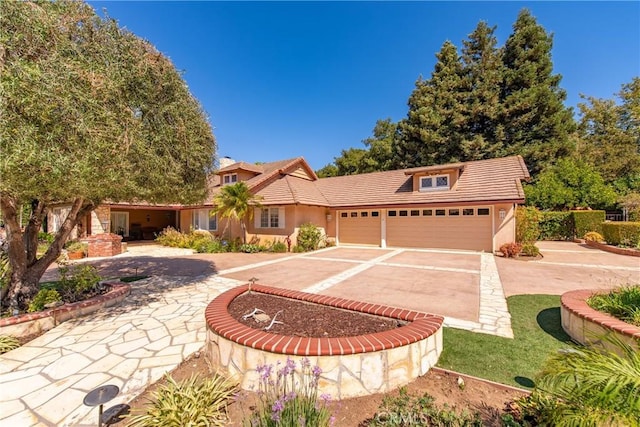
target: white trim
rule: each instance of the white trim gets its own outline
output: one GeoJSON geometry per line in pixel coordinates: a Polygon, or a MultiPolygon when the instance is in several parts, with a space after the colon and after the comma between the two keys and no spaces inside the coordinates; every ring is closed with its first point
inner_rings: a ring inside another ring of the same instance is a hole
{"type": "Polygon", "coordinates": [[[229,185],[234,184],[238,182],[238,178],[237,173],[232,173],[228,174],[225,174],[222,176],[223,180],[223,185],[229,185]],[[227,178],[229,178],[229,180],[227,183],[227,178]]]}
{"type": "Polygon", "coordinates": [[[385,209],[381,209],[380,212],[381,235],[381,237],[380,248],[385,248],[387,247],[386,242],[386,214],[387,210],[385,209]]]}
{"type": "Polygon", "coordinates": [[[419,191],[424,192],[433,191],[450,190],[450,184],[451,178],[449,174],[440,174],[438,175],[433,175],[421,176],[417,179],[419,179],[419,191]],[[442,178],[445,177],[447,181],[447,186],[438,186],[437,184],[438,178],[442,178]],[[433,185],[430,187],[423,186],[423,179],[431,179],[433,185]]]}
{"type": "Polygon", "coordinates": [[[285,229],[285,207],[263,207],[261,208],[255,208],[254,215],[254,227],[257,229],[285,229]],[[277,209],[278,221],[278,226],[271,226],[272,215],[277,209]],[[265,210],[267,211],[266,226],[262,226],[262,215],[265,210]]]}

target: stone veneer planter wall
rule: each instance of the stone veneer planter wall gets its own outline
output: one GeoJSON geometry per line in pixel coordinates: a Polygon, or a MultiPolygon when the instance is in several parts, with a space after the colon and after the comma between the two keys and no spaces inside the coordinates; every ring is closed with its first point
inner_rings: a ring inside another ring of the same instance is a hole
{"type": "Polygon", "coordinates": [[[590,307],[586,302],[589,297],[599,291],[587,290],[577,290],[564,293],[561,298],[561,318],[562,326],[565,331],[573,340],[585,345],[589,345],[600,343],[606,347],[615,348],[605,341],[601,342],[600,338],[607,334],[613,334],[636,349],[640,350],[640,328],[624,322],[605,313],[596,310],[590,307]]]}
{"type": "Polygon", "coordinates": [[[391,330],[372,334],[343,338],[310,338],[279,335],[248,327],[234,320],[226,309],[233,299],[249,290],[249,285],[243,285],[230,290],[212,300],[205,312],[207,326],[206,353],[214,367],[238,380],[244,390],[257,390],[259,376],[256,370],[257,366],[285,362],[287,357],[294,359],[307,357],[312,365],[317,365],[323,370],[318,384],[320,393],[329,393],[335,400],[386,392],[408,383],[427,372],[437,361],[442,350],[442,327],[443,317],[419,312],[348,300],[340,298],[256,285],[251,285],[251,291],[275,295],[343,309],[407,321],[407,325],[391,330]]]}
{"type": "Polygon", "coordinates": [[[0,319],[0,334],[18,337],[25,336],[50,330],[59,324],[67,320],[83,316],[97,311],[103,308],[109,307],[119,303],[130,293],[131,287],[122,283],[118,282],[116,283],[105,283],[113,287],[110,291],[106,293],[87,300],[63,305],[58,307],[38,312],[19,315],[0,319]]]}

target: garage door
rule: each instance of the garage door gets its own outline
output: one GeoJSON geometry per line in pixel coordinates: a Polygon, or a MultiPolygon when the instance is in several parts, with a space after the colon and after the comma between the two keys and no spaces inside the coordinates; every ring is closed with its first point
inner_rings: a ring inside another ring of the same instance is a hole
{"type": "Polygon", "coordinates": [[[386,234],[388,246],[477,250],[492,251],[492,242],[491,211],[489,207],[455,208],[411,209],[387,210],[387,225],[386,234]]]}
{"type": "Polygon", "coordinates": [[[338,225],[339,229],[338,238],[340,243],[374,245],[379,246],[381,242],[381,232],[380,211],[376,210],[354,210],[352,211],[344,211],[340,212],[338,225]]]}

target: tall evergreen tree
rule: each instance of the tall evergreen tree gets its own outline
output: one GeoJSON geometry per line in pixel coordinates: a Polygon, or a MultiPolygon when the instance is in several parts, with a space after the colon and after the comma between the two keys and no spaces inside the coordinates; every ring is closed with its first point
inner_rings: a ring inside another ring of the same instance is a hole
{"type": "Polygon", "coordinates": [[[393,158],[393,146],[397,132],[398,124],[392,121],[390,117],[386,119],[377,121],[372,133],[372,136],[362,141],[368,149],[368,154],[365,159],[365,164],[362,172],[367,172],[382,171],[394,169],[393,158]]]}
{"type": "Polygon", "coordinates": [[[497,157],[501,154],[504,137],[504,127],[500,121],[501,108],[500,99],[501,87],[503,83],[504,70],[501,57],[502,53],[497,47],[497,40],[494,34],[496,27],[490,27],[486,22],[480,21],[476,28],[463,43],[462,53],[463,75],[463,85],[466,92],[464,103],[465,124],[460,156],[465,160],[477,160],[497,157]]]}
{"type": "Polygon", "coordinates": [[[438,60],[430,80],[418,79],[408,102],[409,109],[407,117],[398,124],[398,137],[395,148],[395,164],[399,167],[410,167],[443,163],[460,160],[460,149],[465,119],[462,106],[463,98],[462,64],[456,46],[447,40],[436,56],[438,60]]]}
{"type": "Polygon", "coordinates": [[[553,73],[553,66],[551,58],[552,38],[536,20],[527,9],[521,11],[513,27],[513,32],[506,42],[503,55],[503,61],[505,68],[505,79],[502,94],[502,101],[504,112],[502,120],[504,125],[506,149],[504,154],[522,154],[531,172],[535,174],[551,164],[558,158],[566,157],[571,151],[569,136],[576,128],[571,109],[563,105],[567,93],[559,87],[561,76],[553,73]]]}

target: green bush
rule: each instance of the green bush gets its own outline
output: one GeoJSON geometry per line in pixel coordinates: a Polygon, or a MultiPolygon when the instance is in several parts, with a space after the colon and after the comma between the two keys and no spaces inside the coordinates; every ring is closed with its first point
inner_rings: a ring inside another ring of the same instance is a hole
{"type": "Polygon", "coordinates": [[[599,210],[584,210],[582,211],[572,211],[572,215],[575,228],[575,236],[582,238],[587,232],[594,231],[602,234],[602,224],[605,220],[605,211],[599,210]]]}
{"type": "Polygon", "coordinates": [[[257,253],[263,251],[263,247],[260,246],[260,245],[247,243],[246,244],[242,244],[239,249],[240,252],[247,253],[257,253]]]}
{"type": "Polygon", "coordinates": [[[55,237],[54,235],[49,233],[43,232],[39,232],[38,235],[38,242],[41,243],[45,243],[50,245],[54,241],[55,237]]]}
{"type": "Polygon", "coordinates": [[[542,211],[539,224],[540,232],[539,240],[573,240],[575,233],[575,228],[573,220],[573,216],[571,211],[542,211]]]}
{"type": "Polygon", "coordinates": [[[200,381],[195,376],[178,383],[169,376],[166,377],[167,383],[159,387],[156,391],[152,392],[152,399],[149,406],[144,413],[130,415],[129,426],[138,427],[175,427],[188,426],[195,427],[222,426],[227,425],[227,418],[225,409],[228,402],[235,392],[236,386],[223,377],[217,375],[200,381]]]}
{"type": "Polygon", "coordinates": [[[540,211],[534,207],[518,206],[516,213],[516,242],[521,243],[531,243],[537,241],[540,235],[539,222],[541,218],[540,211]]]}
{"type": "Polygon", "coordinates": [[[288,250],[287,246],[284,242],[278,241],[274,241],[270,247],[268,249],[269,252],[280,253],[286,253],[288,250]]]}
{"type": "Polygon", "coordinates": [[[54,289],[48,289],[40,289],[30,303],[28,307],[28,312],[36,312],[44,310],[45,306],[48,304],[56,302],[63,300],[62,299],[58,291],[54,289]]]}
{"type": "Polygon", "coordinates": [[[420,396],[408,394],[406,387],[401,387],[397,396],[385,395],[377,412],[367,425],[371,427],[420,426],[449,426],[453,427],[460,426],[483,426],[482,420],[479,413],[470,413],[466,410],[459,411],[454,407],[445,406],[441,407],[435,404],[435,399],[427,393],[420,396]]]}
{"type": "Polygon", "coordinates": [[[602,234],[606,242],[612,245],[628,247],[637,247],[640,243],[640,222],[606,222],[602,224],[602,234]]]}
{"type": "Polygon", "coordinates": [[[305,223],[300,226],[297,237],[297,246],[301,247],[305,251],[312,251],[317,249],[319,244],[322,237],[322,233],[320,229],[315,225],[311,223],[305,223]]]}
{"type": "Polygon", "coordinates": [[[71,240],[66,243],[65,243],[64,247],[67,251],[72,252],[82,252],[87,253],[88,248],[88,244],[87,243],[76,240],[71,240]]]}
{"type": "Polygon", "coordinates": [[[101,278],[94,266],[86,264],[78,264],[71,267],[67,266],[59,266],[60,279],[57,288],[64,301],[69,302],[74,302],[82,298],[82,295],[92,290],[100,282],[101,278]]]}
{"type": "Polygon", "coordinates": [[[594,309],[606,313],[623,321],[640,327],[640,285],[633,285],[631,286],[625,286],[612,290],[607,293],[601,293],[593,295],[587,300],[587,304],[594,309]]]}
{"type": "Polygon", "coordinates": [[[539,255],[540,251],[538,247],[533,243],[526,243],[522,245],[521,254],[527,256],[534,257],[539,255]]]}
{"type": "Polygon", "coordinates": [[[16,348],[20,347],[20,343],[18,339],[14,337],[5,335],[0,335],[0,354],[3,354],[7,352],[16,348]]]}
{"type": "Polygon", "coordinates": [[[330,401],[330,395],[318,395],[318,383],[322,370],[317,366],[311,367],[309,360],[305,358],[300,363],[299,381],[296,381],[296,363],[288,357],[286,362],[276,373],[276,380],[272,378],[273,365],[259,365],[256,370],[260,378],[258,394],[259,401],[249,420],[245,420],[246,425],[253,427],[300,426],[326,427],[332,424],[332,417],[327,405],[330,401]]]}

